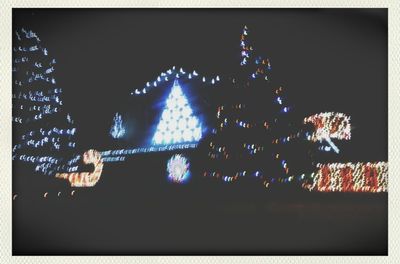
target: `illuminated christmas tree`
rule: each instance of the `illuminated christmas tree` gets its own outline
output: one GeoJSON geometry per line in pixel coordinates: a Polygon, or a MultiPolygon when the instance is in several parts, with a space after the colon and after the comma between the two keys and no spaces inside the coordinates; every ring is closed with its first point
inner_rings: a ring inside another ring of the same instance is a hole
{"type": "Polygon", "coordinates": [[[188,101],[183,92],[178,80],[175,80],[170,93],[166,101],[166,105],[163,111],[152,140],[154,145],[162,145],[197,142],[202,138],[202,127],[200,122],[196,116],[194,116],[188,101]]]}
{"type": "Polygon", "coordinates": [[[53,174],[58,171],[73,171],[77,169],[73,164],[74,160],[68,160],[76,146],[75,139],[76,128],[72,125],[74,123],[69,114],[63,111],[62,90],[57,84],[54,74],[55,70],[56,60],[50,57],[46,48],[41,45],[41,41],[35,32],[28,30],[22,29],[14,32],[13,58],[12,67],[13,84],[12,99],[13,143],[13,160],[22,162],[33,165],[35,171],[39,171],[46,174],[53,174]]]}
{"type": "MultiPolygon", "coordinates": [[[[249,31],[245,26],[240,38],[241,56],[239,74],[230,80],[230,83],[225,83],[230,92],[229,96],[224,97],[224,102],[217,106],[215,127],[208,143],[209,147],[208,156],[210,160],[210,170],[204,172],[204,176],[210,176],[220,178],[228,183],[245,176],[251,176],[262,179],[263,183],[267,186],[272,182],[289,182],[294,181],[299,172],[303,171],[304,167],[298,166],[300,156],[300,162],[304,162],[304,152],[301,156],[296,149],[304,150],[304,148],[294,148],[290,146],[294,143],[303,142],[307,132],[302,128],[301,120],[294,122],[292,107],[288,103],[288,99],[282,86],[278,85],[270,80],[271,65],[269,59],[254,55],[255,49],[248,42],[249,31]]],[[[306,160],[305,164],[311,164],[310,160],[306,160]]]]}

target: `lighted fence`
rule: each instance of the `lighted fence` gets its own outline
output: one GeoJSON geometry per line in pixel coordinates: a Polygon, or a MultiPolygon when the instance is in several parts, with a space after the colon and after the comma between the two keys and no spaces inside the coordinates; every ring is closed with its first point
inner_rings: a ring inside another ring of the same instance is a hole
{"type": "Polygon", "coordinates": [[[330,192],[388,192],[388,162],[362,163],[360,162],[356,163],[352,163],[338,163],[318,164],[316,168],[320,168],[313,176],[311,183],[304,183],[303,187],[311,191],[330,192]]]}

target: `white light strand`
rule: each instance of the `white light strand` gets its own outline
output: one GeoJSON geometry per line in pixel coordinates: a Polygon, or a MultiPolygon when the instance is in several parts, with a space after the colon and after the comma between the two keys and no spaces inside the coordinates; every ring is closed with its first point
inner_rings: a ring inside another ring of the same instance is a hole
{"type": "MultiPolygon", "coordinates": [[[[146,87],[142,89],[136,89],[130,94],[133,95],[137,96],[139,95],[143,95],[147,93],[151,90],[161,85],[161,84],[165,84],[174,79],[187,80],[189,80],[196,79],[199,75],[195,70],[191,72],[186,71],[182,68],[181,67],[179,71],[174,68],[173,66],[173,68],[161,73],[156,77],[154,81],[150,81],[146,83],[146,87]]],[[[207,83],[212,85],[216,85],[217,83],[221,81],[221,77],[218,75],[214,76],[216,77],[211,77],[207,78],[208,82],[207,83]]],[[[202,77],[202,82],[206,83],[206,77],[202,77]]]]}

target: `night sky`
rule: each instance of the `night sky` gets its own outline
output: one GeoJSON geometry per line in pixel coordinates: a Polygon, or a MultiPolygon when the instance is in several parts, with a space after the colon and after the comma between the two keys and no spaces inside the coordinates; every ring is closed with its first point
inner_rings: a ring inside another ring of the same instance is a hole
{"type": "Polygon", "coordinates": [[[239,62],[239,39],[243,26],[247,25],[257,53],[269,58],[273,67],[271,79],[285,88],[296,111],[309,115],[326,111],[334,111],[346,113],[352,117],[352,147],[355,151],[366,144],[371,151],[360,151],[357,155],[357,160],[387,160],[387,25],[386,10],[382,9],[314,9],[298,10],[264,9],[248,10],[234,9],[228,10],[208,9],[174,10],[150,9],[139,10],[131,9],[96,10],[62,9],[41,10],[18,9],[14,11],[14,27],[24,27],[38,33],[44,45],[57,60],[56,77],[58,85],[63,89],[64,106],[76,121],[83,149],[97,144],[92,136],[93,131],[104,134],[108,132],[113,115],[120,105],[127,104],[128,93],[137,88],[143,88],[146,82],[153,80],[161,72],[173,66],[196,70],[207,76],[218,74],[232,76],[232,72],[239,62]]]}
{"type": "MultiPolygon", "coordinates": [[[[153,80],[162,72],[174,66],[197,71],[206,76],[232,76],[240,61],[239,42],[243,26],[247,25],[256,53],[269,58],[272,66],[271,79],[285,88],[294,109],[302,116],[328,111],[342,112],[351,116],[352,138],[348,143],[346,161],[387,161],[388,95],[387,60],[387,10],[383,9],[42,9],[13,9],[13,28],[23,27],[38,34],[42,44],[57,61],[55,76],[58,86],[63,89],[64,111],[71,113],[77,127],[79,150],[98,147],[107,136],[116,109],[129,107],[129,93],[153,80]]],[[[235,187],[227,186],[222,194],[220,189],[207,185],[197,188],[165,187],[165,179],[161,177],[143,179],[144,185],[139,185],[146,162],[150,162],[150,171],[164,170],[165,164],[155,165],[158,158],[162,160],[167,157],[162,153],[152,161],[146,156],[132,157],[132,164],[107,164],[107,172],[95,188],[77,192],[79,201],[70,199],[21,201],[14,207],[13,238],[14,253],[21,254],[77,254],[145,254],[154,251],[161,253],[203,253],[319,254],[328,253],[387,254],[387,196],[357,198],[344,194],[338,198],[313,194],[299,201],[286,194],[267,194],[251,190],[242,193],[235,187]]]]}

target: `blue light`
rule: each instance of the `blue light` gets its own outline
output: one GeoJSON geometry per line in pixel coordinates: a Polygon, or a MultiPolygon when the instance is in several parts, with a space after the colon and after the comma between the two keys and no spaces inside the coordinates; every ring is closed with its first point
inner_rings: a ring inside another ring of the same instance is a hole
{"type": "MultiPolygon", "coordinates": [[[[122,120],[122,116],[117,113],[116,113],[113,120],[113,124],[110,131],[110,135],[115,139],[117,139],[123,137],[125,133],[125,128],[123,127],[122,120]]],[[[59,132],[62,133],[62,131],[59,132]]]]}
{"type": "Polygon", "coordinates": [[[329,146],[325,146],[324,149],[324,151],[329,152],[331,149],[331,147],[329,146]]]}
{"type": "Polygon", "coordinates": [[[200,140],[202,136],[202,129],[199,120],[195,117],[187,99],[183,93],[180,85],[177,79],[176,79],[169,95],[166,101],[166,107],[164,109],[152,140],[153,144],[157,145],[164,144],[177,144],[185,142],[196,142],[200,140]]]}

